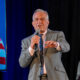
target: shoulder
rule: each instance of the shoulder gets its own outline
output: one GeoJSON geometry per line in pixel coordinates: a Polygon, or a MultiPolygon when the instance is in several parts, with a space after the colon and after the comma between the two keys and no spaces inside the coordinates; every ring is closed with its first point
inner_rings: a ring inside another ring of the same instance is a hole
{"type": "Polygon", "coordinates": [[[23,38],[22,41],[25,41],[31,39],[31,36],[30,36],[23,38]]]}
{"type": "Polygon", "coordinates": [[[20,41],[25,43],[27,42],[30,42],[33,35],[31,35],[29,36],[24,38],[20,41]]]}
{"type": "Polygon", "coordinates": [[[54,30],[48,29],[48,33],[53,34],[64,34],[63,31],[54,30]]]}

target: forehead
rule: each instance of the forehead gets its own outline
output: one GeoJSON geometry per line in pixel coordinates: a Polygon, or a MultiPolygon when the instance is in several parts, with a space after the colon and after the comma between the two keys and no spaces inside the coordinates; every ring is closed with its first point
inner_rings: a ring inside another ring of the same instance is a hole
{"type": "Polygon", "coordinates": [[[48,15],[44,12],[37,12],[34,14],[34,18],[44,18],[48,15]]]}

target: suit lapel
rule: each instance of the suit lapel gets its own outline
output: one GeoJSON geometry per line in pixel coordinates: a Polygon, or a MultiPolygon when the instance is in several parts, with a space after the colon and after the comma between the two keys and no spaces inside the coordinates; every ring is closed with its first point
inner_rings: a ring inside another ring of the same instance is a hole
{"type": "MultiPolygon", "coordinates": [[[[50,32],[49,28],[46,34],[45,41],[49,41],[51,38],[51,33],[50,35],[51,30],[50,32]]],[[[44,48],[43,51],[44,55],[45,55],[48,49],[49,48],[44,48]]]]}

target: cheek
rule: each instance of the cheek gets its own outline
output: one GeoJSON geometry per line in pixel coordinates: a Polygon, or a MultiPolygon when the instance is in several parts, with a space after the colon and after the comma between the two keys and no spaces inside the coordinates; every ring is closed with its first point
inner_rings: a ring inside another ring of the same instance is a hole
{"type": "Polygon", "coordinates": [[[46,27],[50,26],[49,25],[48,21],[46,24],[46,27]]]}
{"type": "Polygon", "coordinates": [[[34,29],[37,29],[37,26],[34,26],[34,29]]]}
{"type": "Polygon", "coordinates": [[[37,24],[33,24],[35,25],[33,26],[35,30],[38,29],[37,24]]]}
{"type": "Polygon", "coordinates": [[[46,23],[44,25],[46,29],[48,26],[48,24],[46,23]]]}
{"type": "Polygon", "coordinates": [[[34,28],[36,28],[36,22],[34,22],[33,25],[34,28]]]}

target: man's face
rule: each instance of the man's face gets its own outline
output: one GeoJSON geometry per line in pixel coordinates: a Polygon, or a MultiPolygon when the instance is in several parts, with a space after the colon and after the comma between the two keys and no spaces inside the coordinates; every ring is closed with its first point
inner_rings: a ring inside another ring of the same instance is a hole
{"type": "Polygon", "coordinates": [[[45,32],[47,29],[49,24],[49,20],[47,18],[47,14],[44,12],[36,12],[34,15],[33,19],[32,24],[35,30],[40,30],[41,33],[45,32]]]}

